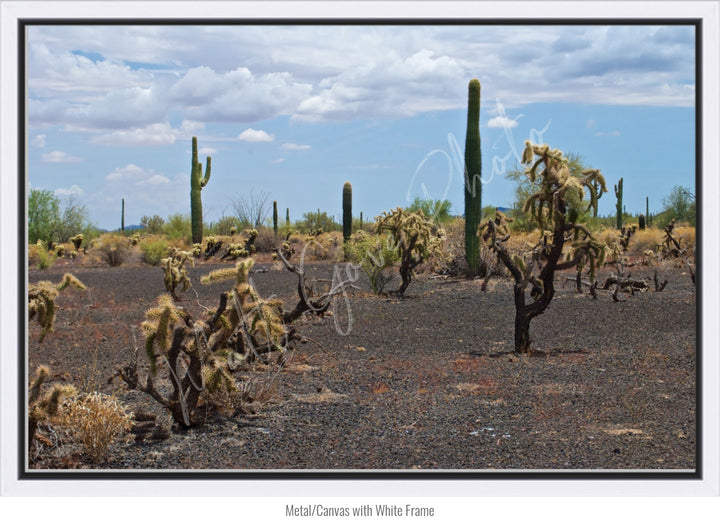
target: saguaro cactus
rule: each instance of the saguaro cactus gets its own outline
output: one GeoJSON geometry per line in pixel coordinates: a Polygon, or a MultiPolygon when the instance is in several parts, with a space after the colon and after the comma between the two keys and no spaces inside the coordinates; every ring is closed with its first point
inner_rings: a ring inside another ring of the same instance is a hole
{"type": "Polygon", "coordinates": [[[277,201],[273,201],[273,229],[276,236],[278,232],[278,214],[277,201]]]}
{"type": "Polygon", "coordinates": [[[343,237],[345,243],[350,239],[352,232],[352,187],[350,182],[345,182],[343,188],[343,197],[342,201],[343,217],[343,237]]]}
{"type": "Polygon", "coordinates": [[[479,126],[480,102],[480,94],[481,86],[479,80],[473,79],[469,82],[468,99],[467,127],[465,149],[464,198],[465,210],[465,253],[468,264],[468,278],[480,274],[479,242],[478,229],[481,217],[481,146],[479,126]]]}
{"type": "Polygon", "coordinates": [[[124,221],[125,203],[124,198],[122,198],[122,202],[121,221],[121,229],[123,232],[125,228],[124,225],[124,221]]]}
{"type": "Polygon", "coordinates": [[[621,230],[623,223],[623,178],[620,179],[617,185],[614,185],[614,189],[615,195],[617,199],[616,206],[616,229],[621,230]]]}
{"type": "Polygon", "coordinates": [[[644,230],[646,227],[646,219],[644,215],[642,214],[640,214],[638,219],[639,221],[639,228],[640,230],[644,230]]]}
{"type": "Polygon", "coordinates": [[[647,225],[650,226],[652,222],[651,217],[649,211],[649,197],[646,196],[646,212],[645,214],[647,225]]]}
{"type": "Polygon", "coordinates": [[[202,243],[202,210],[201,191],[208,183],[211,173],[211,157],[206,157],[206,166],[204,178],[202,175],[202,165],[198,160],[197,138],[193,136],[192,141],[191,189],[191,209],[192,243],[202,243]]]}

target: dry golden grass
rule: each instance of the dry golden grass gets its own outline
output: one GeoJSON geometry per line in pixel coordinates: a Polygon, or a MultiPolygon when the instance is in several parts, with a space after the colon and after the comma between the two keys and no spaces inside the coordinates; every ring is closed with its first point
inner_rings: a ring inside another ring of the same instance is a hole
{"type": "Polygon", "coordinates": [[[598,232],[593,236],[599,241],[607,246],[612,246],[613,243],[619,242],[620,238],[620,232],[616,230],[612,229],[606,229],[598,232]]]}
{"type": "Polygon", "coordinates": [[[687,226],[681,226],[675,228],[673,232],[675,237],[677,238],[683,248],[688,250],[690,253],[695,247],[695,238],[696,236],[695,227],[687,226]]]}
{"type": "Polygon", "coordinates": [[[658,245],[662,244],[664,237],[663,231],[656,228],[650,228],[643,230],[639,230],[632,236],[628,245],[628,253],[631,255],[643,255],[647,250],[657,251],[658,245]]]}
{"type": "Polygon", "coordinates": [[[96,392],[81,395],[66,402],[55,422],[61,426],[65,427],[68,431],[82,446],[84,450],[96,463],[102,460],[111,444],[121,435],[132,428],[132,415],[119,400],[112,396],[96,392]]]}
{"type": "Polygon", "coordinates": [[[106,263],[111,266],[118,266],[125,262],[131,254],[132,250],[131,240],[125,236],[113,233],[106,233],[97,238],[92,241],[90,251],[91,255],[97,257],[106,263]]]}

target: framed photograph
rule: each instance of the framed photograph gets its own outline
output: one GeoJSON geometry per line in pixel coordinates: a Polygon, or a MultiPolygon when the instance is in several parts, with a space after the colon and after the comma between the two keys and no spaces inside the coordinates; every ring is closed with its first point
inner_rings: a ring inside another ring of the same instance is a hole
{"type": "MultiPolygon", "coordinates": [[[[411,496],[578,495],[717,495],[718,459],[718,179],[718,4],[708,2],[623,2],[210,2],[200,5],[183,2],[2,2],[2,422],[3,492],[108,495],[121,483],[135,496],[154,489],[183,494],[260,494],[276,486],[276,496],[411,496]]],[[[437,509],[414,499],[412,504],[367,505],[358,516],[432,517],[437,509]]],[[[283,516],[352,517],[353,505],[307,505],[283,504],[283,516]]]]}

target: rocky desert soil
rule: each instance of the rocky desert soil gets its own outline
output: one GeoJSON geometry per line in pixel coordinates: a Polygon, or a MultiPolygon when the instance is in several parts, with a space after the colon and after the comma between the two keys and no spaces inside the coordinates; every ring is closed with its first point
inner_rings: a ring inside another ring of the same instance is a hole
{"type": "MultiPolygon", "coordinates": [[[[406,299],[371,294],[365,277],[333,306],[333,315],[304,321],[298,330],[309,340],[294,351],[285,366],[257,364],[248,372],[257,399],[237,415],[209,414],[204,425],[185,430],[174,427],[160,406],[142,392],[124,390],[118,381],[106,384],[117,368],[128,363],[139,347],[139,359],[144,359],[139,328],[145,312],[164,290],[161,269],[141,265],[89,268],[58,263],[48,270],[29,269],[29,281],[58,280],[69,270],[87,286],[87,291],[65,290],[58,299],[59,310],[53,331],[39,344],[39,325],[29,324],[28,371],[43,363],[51,367],[54,380],[92,386],[116,395],[135,412],[155,415],[156,434],[136,441],[132,435],[113,444],[104,460],[94,465],[72,442],[43,445],[30,466],[36,469],[111,469],[123,472],[204,470],[240,472],[352,472],[421,470],[471,473],[488,470],[570,471],[608,469],[693,471],[696,467],[697,398],[696,293],[689,276],[682,269],[665,270],[669,283],[665,290],[641,292],[614,303],[608,291],[600,291],[598,300],[577,292],[560,275],[557,296],[547,311],[530,324],[536,355],[515,355],[512,351],[514,309],[510,281],[495,278],[483,293],[480,281],[438,276],[421,276],[409,287],[406,299]]],[[[259,292],[266,297],[274,295],[294,305],[297,281],[293,274],[270,263],[257,263],[252,277],[259,292]]],[[[194,288],[184,293],[183,306],[200,317],[203,307],[214,307],[229,284],[200,285],[199,276],[224,265],[202,261],[190,270],[194,288]]],[[[314,262],[305,270],[326,286],[336,269],[345,277],[345,266],[314,262]]],[[[635,267],[633,278],[652,278],[652,267],[635,267]]]]}

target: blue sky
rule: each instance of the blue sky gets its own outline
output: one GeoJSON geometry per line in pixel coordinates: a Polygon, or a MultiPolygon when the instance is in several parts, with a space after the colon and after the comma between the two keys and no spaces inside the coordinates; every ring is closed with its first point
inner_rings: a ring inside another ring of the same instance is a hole
{"type": "Polygon", "coordinates": [[[511,206],[515,190],[504,174],[515,166],[525,140],[529,138],[581,156],[588,166],[602,170],[611,191],[600,200],[600,214],[614,213],[613,183],[624,177],[624,202],[629,212],[644,212],[646,195],[655,212],[675,185],[695,187],[695,83],[694,30],[687,26],[33,26],[28,31],[28,137],[29,187],[49,190],[88,207],[92,223],[107,229],[119,228],[121,197],[126,201],[126,224],[138,224],[142,215],[188,213],[191,136],[198,136],[201,157],[212,155],[212,176],[202,195],[206,222],[234,213],[233,201],[264,191],[295,219],[319,208],[340,219],[342,183],[353,183],[353,214],[370,218],[427,192],[433,198],[449,198],[457,214],[463,210],[462,162],[466,122],[468,80],[478,78],[482,85],[481,132],[483,162],[483,205],[511,206]]]}

